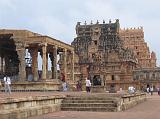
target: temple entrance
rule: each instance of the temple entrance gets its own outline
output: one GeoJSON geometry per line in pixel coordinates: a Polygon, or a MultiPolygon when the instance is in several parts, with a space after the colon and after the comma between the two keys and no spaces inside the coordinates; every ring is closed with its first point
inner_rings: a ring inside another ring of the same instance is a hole
{"type": "Polygon", "coordinates": [[[1,76],[6,75],[13,76],[18,75],[19,69],[19,62],[21,61],[19,61],[17,53],[15,44],[13,39],[12,38],[13,35],[11,34],[1,34],[0,37],[0,74],[1,76]]]}
{"type": "Polygon", "coordinates": [[[110,88],[109,92],[112,93],[116,93],[115,86],[115,84],[111,84],[110,87],[110,88]]]}
{"type": "Polygon", "coordinates": [[[93,86],[101,86],[102,81],[101,80],[100,75],[94,75],[93,80],[93,86]]]}

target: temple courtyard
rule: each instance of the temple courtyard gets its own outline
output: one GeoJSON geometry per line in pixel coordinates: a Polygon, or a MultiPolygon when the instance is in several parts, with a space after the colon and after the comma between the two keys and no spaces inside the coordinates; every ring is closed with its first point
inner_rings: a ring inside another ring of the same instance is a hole
{"type": "MultiPolygon", "coordinates": [[[[137,105],[123,111],[111,112],[103,111],[105,112],[93,111],[67,111],[55,110],[55,112],[51,112],[47,114],[43,114],[38,116],[32,116],[27,119],[118,119],[144,119],[159,119],[159,115],[158,115],[160,108],[159,103],[160,105],[160,98],[157,93],[154,93],[152,96],[149,94],[146,95],[147,100],[137,105]]],[[[114,96],[119,97],[117,96],[124,95],[119,93],[113,94],[105,94],[91,93],[87,94],[86,92],[47,92],[43,91],[45,92],[12,92],[12,94],[10,95],[3,92],[0,92],[0,102],[5,104],[5,101],[11,102],[13,103],[14,102],[18,103],[19,101],[21,102],[17,107],[23,106],[27,105],[30,109],[34,111],[30,112],[28,112],[27,115],[34,115],[35,110],[33,109],[32,109],[32,105],[34,105],[34,101],[35,99],[40,101],[41,99],[43,100],[47,99],[47,100],[55,98],[59,99],[69,95],[72,96],[78,96],[82,97],[88,95],[96,96],[102,97],[102,95],[109,95],[113,97],[114,96]],[[31,107],[28,106],[30,106],[29,103],[27,104],[28,100],[31,100],[32,102],[31,107]],[[22,104],[25,101],[26,97],[27,99],[26,103],[22,104]]],[[[8,114],[6,118],[13,119],[17,118],[18,119],[17,115],[21,115],[23,118],[23,108],[19,108],[21,109],[15,113],[13,110],[13,113],[12,114],[8,114]],[[13,114],[17,114],[16,116],[13,114]]],[[[9,108],[13,108],[14,109],[15,105],[6,106],[5,109],[9,108]]],[[[39,104],[40,105],[43,101],[41,102],[35,102],[39,104]]],[[[39,110],[39,108],[35,109],[38,110],[39,110]]],[[[42,112],[45,111],[45,110],[42,110],[42,112]]],[[[36,113],[39,113],[37,110],[36,113]]],[[[3,108],[1,105],[1,109],[3,108]]],[[[3,117],[5,118],[4,114],[3,117]]]]}
{"type": "Polygon", "coordinates": [[[64,111],[56,112],[40,116],[29,118],[30,119],[125,119],[123,118],[128,119],[159,119],[159,114],[160,106],[160,97],[159,97],[156,92],[153,96],[149,95],[147,95],[147,101],[125,111],[119,112],[94,112],[78,111],[80,112],[74,111],[64,111]]]}

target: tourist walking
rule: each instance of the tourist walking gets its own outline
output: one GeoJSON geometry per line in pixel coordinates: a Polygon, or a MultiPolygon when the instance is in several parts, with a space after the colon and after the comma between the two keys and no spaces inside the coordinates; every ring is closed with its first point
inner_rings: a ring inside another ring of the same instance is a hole
{"type": "Polygon", "coordinates": [[[11,85],[11,81],[9,76],[4,76],[4,83],[5,93],[9,92],[9,94],[11,94],[11,90],[10,85],[11,85]]]}
{"type": "Polygon", "coordinates": [[[151,92],[150,91],[150,88],[148,86],[147,88],[147,93],[151,92]]]}
{"type": "Polygon", "coordinates": [[[1,80],[0,78],[0,90],[2,86],[1,80]]]}
{"type": "Polygon", "coordinates": [[[77,82],[76,86],[77,90],[78,91],[82,91],[82,84],[80,80],[78,81],[77,82]]]}
{"type": "Polygon", "coordinates": [[[152,85],[150,88],[151,95],[153,95],[153,92],[154,90],[152,85]]]}
{"type": "Polygon", "coordinates": [[[65,82],[65,77],[64,73],[61,73],[61,81],[64,82],[65,82]]]}
{"type": "Polygon", "coordinates": [[[86,91],[89,92],[90,92],[91,84],[90,80],[86,77],[86,91]]]}
{"type": "Polygon", "coordinates": [[[67,83],[65,82],[62,83],[63,91],[66,92],[68,90],[67,85],[67,83]]]}
{"type": "Polygon", "coordinates": [[[160,95],[160,85],[157,89],[158,93],[159,97],[160,95]]]}

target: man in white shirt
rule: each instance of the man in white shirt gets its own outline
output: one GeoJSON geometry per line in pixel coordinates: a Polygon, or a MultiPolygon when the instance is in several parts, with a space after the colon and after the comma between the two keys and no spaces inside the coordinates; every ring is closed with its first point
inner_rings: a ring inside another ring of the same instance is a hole
{"type": "Polygon", "coordinates": [[[86,91],[89,92],[90,92],[91,83],[89,79],[86,77],[86,91]]]}
{"type": "Polygon", "coordinates": [[[151,95],[153,95],[153,94],[154,89],[152,85],[150,88],[151,95]]]}
{"type": "Polygon", "coordinates": [[[9,94],[11,94],[11,88],[10,87],[11,81],[9,76],[5,76],[4,79],[5,88],[5,92],[6,94],[8,90],[9,94]]]}

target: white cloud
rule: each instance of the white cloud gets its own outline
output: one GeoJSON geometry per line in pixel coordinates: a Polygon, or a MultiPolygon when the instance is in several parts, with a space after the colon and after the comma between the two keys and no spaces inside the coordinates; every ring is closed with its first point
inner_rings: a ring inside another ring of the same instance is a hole
{"type": "Polygon", "coordinates": [[[0,0],[0,28],[8,28],[27,29],[32,31],[37,32],[54,37],[68,43],[72,42],[75,35],[75,26],[78,21],[82,22],[87,21],[88,24],[92,19],[94,23],[98,20],[101,22],[105,19],[107,23],[109,19],[113,20],[119,18],[120,20],[121,27],[133,27],[144,26],[145,38],[152,50],[156,51],[158,57],[158,61],[160,64],[160,56],[158,53],[159,48],[158,41],[160,38],[158,31],[160,31],[160,27],[159,23],[160,19],[160,13],[159,15],[160,7],[159,8],[160,1],[158,0],[101,0],[0,0]]]}

